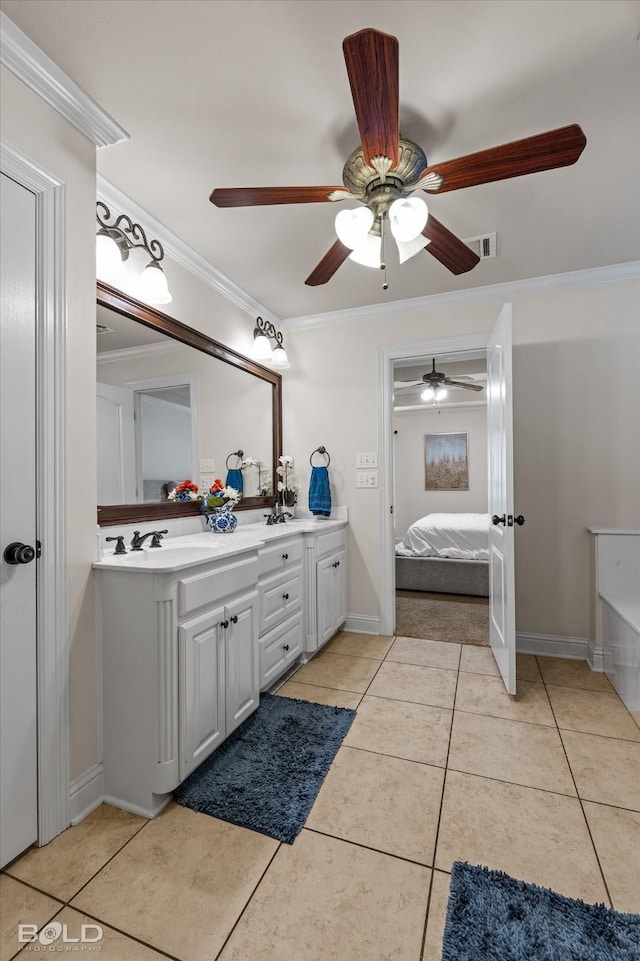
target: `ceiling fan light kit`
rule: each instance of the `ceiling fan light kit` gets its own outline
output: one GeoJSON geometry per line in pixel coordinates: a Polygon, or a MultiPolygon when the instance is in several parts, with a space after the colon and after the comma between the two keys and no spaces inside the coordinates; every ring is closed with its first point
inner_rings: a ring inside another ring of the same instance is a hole
{"type": "Polygon", "coordinates": [[[385,269],[385,222],[389,223],[402,264],[423,249],[456,275],[473,269],[482,258],[431,215],[422,199],[411,195],[417,190],[436,194],[575,164],[587,142],[581,127],[575,124],[430,166],[422,147],[399,136],[399,49],[397,37],[368,28],[346,37],[342,45],[361,144],[348,158],[343,168],[343,187],[317,187],[214,188],[209,200],[218,207],[270,205],[274,204],[358,201],[362,206],[339,212],[335,224],[338,239],[304,282],[311,287],[327,283],[346,259],[368,266],[385,269]]]}

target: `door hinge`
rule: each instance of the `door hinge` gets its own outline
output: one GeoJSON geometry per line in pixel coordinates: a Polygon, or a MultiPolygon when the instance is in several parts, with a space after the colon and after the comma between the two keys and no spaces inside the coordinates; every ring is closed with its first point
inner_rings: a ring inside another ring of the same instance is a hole
{"type": "Polygon", "coordinates": [[[390,514],[393,514],[394,510],[393,505],[391,505],[390,508],[390,514]]]}

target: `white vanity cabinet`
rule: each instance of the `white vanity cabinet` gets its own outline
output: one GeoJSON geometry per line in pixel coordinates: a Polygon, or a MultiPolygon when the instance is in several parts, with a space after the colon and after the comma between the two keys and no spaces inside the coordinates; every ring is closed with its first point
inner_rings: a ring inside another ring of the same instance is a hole
{"type": "Polygon", "coordinates": [[[177,571],[157,572],[100,568],[99,589],[102,626],[105,801],[150,818],[164,806],[168,794],[230,734],[259,704],[258,624],[259,620],[258,551],[254,549],[177,571]]]}
{"type": "Polygon", "coordinates": [[[308,619],[307,632],[305,639],[305,652],[312,654],[326,643],[337,631],[345,621],[347,610],[347,555],[346,526],[337,529],[315,534],[305,534],[307,559],[307,586],[309,594],[313,599],[312,611],[313,617],[308,619]]]}
{"type": "Polygon", "coordinates": [[[285,537],[279,537],[259,549],[259,566],[260,578],[258,587],[260,612],[259,635],[260,661],[260,690],[267,689],[303,652],[303,633],[302,629],[304,582],[303,577],[303,538],[301,533],[285,537]]]}

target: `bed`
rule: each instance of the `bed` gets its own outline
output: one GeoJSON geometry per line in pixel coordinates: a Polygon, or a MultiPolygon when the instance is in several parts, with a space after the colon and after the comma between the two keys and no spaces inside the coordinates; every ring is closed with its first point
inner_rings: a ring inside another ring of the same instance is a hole
{"type": "Polygon", "coordinates": [[[489,526],[489,514],[430,514],[416,521],[409,528],[403,539],[396,544],[396,589],[482,596],[489,596],[488,532],[489,526]]]}

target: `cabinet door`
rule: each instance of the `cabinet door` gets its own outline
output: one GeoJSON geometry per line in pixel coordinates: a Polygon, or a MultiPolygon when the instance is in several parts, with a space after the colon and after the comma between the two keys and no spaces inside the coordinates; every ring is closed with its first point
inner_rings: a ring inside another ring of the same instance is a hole
{"type": "Polygon", "coordinates": [[[317,599],[317,643],[319,648],[335,634],[334,591],[335,569],[333,568],[334,558],[331,554],[329,557],[318,562],[316,567],[317,589],[316,593],[317,599]]]}
{"type": "Polygon", "coordinates": [[[229,626],[224,630],[226,653],[226,731],[227,736],[259,706],[259,675],[257,619],[257,590],[240,597],[225,607],[225,620],[229,626]]]}
{"type": "Polygon", "coordinates": [[[334,555],[333,560],[334,567],[333,600],[334,631],[336,631],[345,622],[347,611],[347,574],[346,551],[342,550],[334,555]]]}
{"type": "Polygon", "coordinates": [[[225,632],[221,627],[225,608],[220,607],[182,625],[178,629],[179,657],[180,751],[180,780],[201,763],[222,741],[225,735],[225,632]]]}

